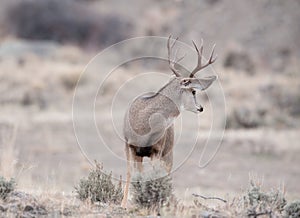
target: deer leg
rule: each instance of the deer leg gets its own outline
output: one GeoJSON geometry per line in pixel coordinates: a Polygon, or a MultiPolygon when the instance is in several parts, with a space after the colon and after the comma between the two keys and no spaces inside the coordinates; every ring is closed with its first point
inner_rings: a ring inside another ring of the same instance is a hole
{"type": "Polygon", "coordinates": [[[159,152],[158,159],[161,160],[162,160],[163,152],[164,149],[166,145],[167,135],[166,133],[163,137],[162,141],[160,147],[161,145],[161,148],[159,152]]]}
{"type": "Polygon", "coordinates": [[[165,170],[166,168],[166,170],[169,175],[172,169],[173,163],[173,153],[171,150],[170,152],[161,158],[161,160],[162,160],[164,164],[163,163],[165,170]]]}
{"type": "Polygon", "coordinates": [[[135,158],[136,163],[136,167],[141,174],[143,171],[143,166],[142,161],[143,163],[143,157],[137,156],[135,158]]]}
{"type": "Polygon", "coordinates": [[[163,153],[166,141],[166,134],[164,134],[160,140],[154,145],[153,144],[153,148],[157,151],[153,153],[152,153],[150,157],[151,161],[151,164],[153,168],[156,166],[156,163],[162,164],[162,161],[163,153]]]}
{"type": "Polygon", "coordinates": [[[164,164],[164,168],[166,169],[167,173],[171,174],[170,173],[172,169],[173,163],[173,155],[174,137],[174,129],[173,125],[169,127],[166,132],[165,137],[164,145],[164,149],[161,160],[164,164]]]}
{"type": "Polygon", "coordinates": [[[129,146],[126,142],[125,150],[127,163],[127,165],[126,182],[124,190],[123,198],[121,203],[121,207],[125,208],[127,207],[127,203],[129,187],[131,178],[131,174],[130,157],[129,146]]]}

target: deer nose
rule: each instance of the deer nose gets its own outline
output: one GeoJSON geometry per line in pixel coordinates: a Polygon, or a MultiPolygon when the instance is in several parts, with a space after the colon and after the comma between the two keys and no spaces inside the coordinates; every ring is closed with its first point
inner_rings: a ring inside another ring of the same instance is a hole
{"type": "Polygon", "coordinates": [[[197,109],[199,112],[203,112],[203,107],[201,107],[197,109]]]}

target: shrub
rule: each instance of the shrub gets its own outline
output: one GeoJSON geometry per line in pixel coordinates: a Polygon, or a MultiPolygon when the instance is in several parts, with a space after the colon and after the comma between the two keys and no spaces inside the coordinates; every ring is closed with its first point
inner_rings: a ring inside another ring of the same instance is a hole
{"type": "Polygon", "coordinates": [[[165,175],[165,172],[161,169],[154,169],[150,174],[144,174],[138,173],[133,180],[132,184],[133,202],[142,208],[151,209],[158,209],[171,197],[172,191],[172,184],[170,175],[165,175]]]}
{"type": "Polygon", "coordinates": [[[294,218],[300,217],[300,201],[298,200],[299,201],[295,201],[288,204],[284,207],[285,213],[285,217],[294,218]]]}
{"type": "Polygon", "coordinates": [[[128,38],[132,26],[122,17],[110,14],[111,15],[100,15],[94,10],[86,6],[86,4],[74,1],[62,0],[45,0],[41,1],[37,0],[24,0],[12,5],[6,10],[5,21],[9,32],[21,38],[36,40],[52,40],[61,43],[75,43],[81,45],[87,45],[92,44],[97,46],[101,46],[115,43],[121,40],[128,38]]]}
{"type": "Polygon", "coordinates": [[[244,206],[247,211],[247,215],[250,216],[256,216],[266,214],[281,214],[284,209],[284,207],[286,204],[286,199],[284,198],[284,194],[278,190],[269,192],[262,192],[261,187],[255,184],[251,181],[250,183],[251,185],[246,195],[243,196],[243,198],[244,206]]]}
{"type": "Polygon", "coordinates": [[[227,55],[224,62],[224,67],[232,68],[239,71],[240,70],[247,72],[249,75],[253,75],[255,71],[255,64],[250,54],[245,51],[230,51],[227,55]]]}
{"type": "Polygon", "coordinates": [[[13,191],[14,191],[16,184],[14,180],[15,179],[10,179],[8,182],[4,177],[0,176],[0,199],[6,200],[5,199],[7,198],[8,194],[12,192],[13,191]]]}
{"type": "Polygon", "coordinates": [[[96,167],[93,171],[92,169],[89,174],[87,179],[81,179],[78,186],[75,187],[75,190],[80,200],[85,200],[89,199],[91,202],[116,203],[120,203],[122,199],[123,195],[121,179],[117,185],[113,183],[112,178],[112,173],[108,174],[106,174],[103,170],[103,166],[97,163],[96,162],[96,167]]]}
{"type": "Polygon", "coordinates": [[[244,106],[240,106],[235,108],[229,116],[226,124],[228,129],[229,128],[257,128],[257,127],[265,125],[265,111],[258,108],[249,108],[244,106]]]}

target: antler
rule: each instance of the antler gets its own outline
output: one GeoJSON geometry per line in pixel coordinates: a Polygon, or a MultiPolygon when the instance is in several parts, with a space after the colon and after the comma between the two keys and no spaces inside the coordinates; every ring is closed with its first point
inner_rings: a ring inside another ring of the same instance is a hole
{"type": "Polygon", "coordinates": [[[197,65],[190,75],[191,78],[193,78],[196,73],[202,69],[213,63],[214,63],[217,58],[217,56],[213,59],[214,50],[215,48],[215,44],[214,44],[210,57],[208,61],[205,65],[202,66],[202,62],[203,46],[203,40],[201,40],[201,43],[200,52],[197,46],[193,40],[192,42],[196,50],[198,57],[198,61],[197,65]]]}
{"type": "Polygon", "coordinates": [[[182,57],[177,59],[177,55],[178,49],[175,53],[175,56],[173,62],[171,59],[171,54],[172,50],[176,43],[178,39],[178,36],[173,43],[170,42],[171,38],[171,34],[168,39],[167,47],[168,49],[168,58],[169,66],[172,71],[176,76],[176,77],[180,77],[181,76],[179,72],[178,71],[177,69],[176,71],[175,64],[176,64],[180,62],[184,57],[183,55],[182,57]]]}

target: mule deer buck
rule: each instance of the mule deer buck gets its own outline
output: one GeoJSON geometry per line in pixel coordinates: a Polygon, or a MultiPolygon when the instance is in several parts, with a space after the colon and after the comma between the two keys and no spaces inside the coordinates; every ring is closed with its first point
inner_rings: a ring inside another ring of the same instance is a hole
{"type": "Polygon", "coordinates": [[[136,98],[131,104],[125,115],[124,126],[125,149],[127,161],[127,178],[121,207],[126,207],[131,176],[131,161],[134,165],[134,169],[137,169],[141,172],[143,168],[142,163],[144,157],[156,158],[160,160],[169,174],[171,172],[173,161],[174,127],[174,121],[179,115],[182,109],[198,113],[203,111],[203,107],[197,102],[196,95],[196,90],[205,90],[216,80],[216,76],[212,76],[204,78],[195,78],[195,74],[204,68],[215,62],[216,58],[213,58],[214,52],[214,46],[208,61],[203,65],[202,63],[203,41],[199,50],[194,41],[193,44],[198,56],[198,63],[194,70],[190,73],[189,77],[183,77],[175,67],[183,57],[178,59],[176,53],[174,60],[171,60],[172,51],[178,39],[173,40],[170,35],[167,43],[169,67],[175,75],[168,83],[155,93],[150,93],[144,94],[136,98]]]}

